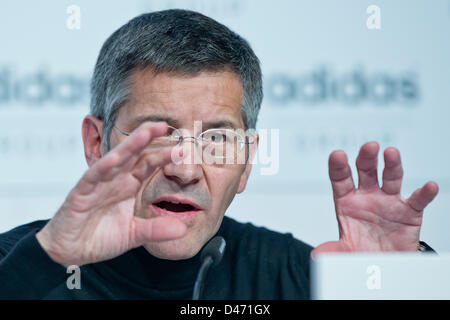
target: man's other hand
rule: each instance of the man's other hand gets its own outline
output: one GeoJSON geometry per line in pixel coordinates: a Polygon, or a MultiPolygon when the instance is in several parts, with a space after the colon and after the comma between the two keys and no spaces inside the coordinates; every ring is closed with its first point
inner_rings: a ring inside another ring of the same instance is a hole
{"type": "Polygon", "coordinates": [[[380,189],[377,174],[377,163],[379,148],[378,142],[369,142],[362,146],[356,161],[359,180],[359,187],[355,188],[346,153],[340,150],[332,152],[329,158],[329,174],[332,186],[340,237],[339,241],[327,242],[316,247],[313,251],[313,255],[325,252],[360,251],[417,251],[424,208],[434,199],[438,192],[438,185],[434,182],[428,182],[423,187],[418,189],[406,200],[400,194],[403,175],[403,170],[399,151],[391,146],[384,151],[384,157],[385,167],[383,173],[383,183],[380,189]]]}

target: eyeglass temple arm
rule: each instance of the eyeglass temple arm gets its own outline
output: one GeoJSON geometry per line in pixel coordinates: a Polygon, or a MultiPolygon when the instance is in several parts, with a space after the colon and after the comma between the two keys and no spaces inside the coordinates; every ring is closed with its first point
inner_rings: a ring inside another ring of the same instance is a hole
{"type": "Polygon", "coordinates": [[[130,134],[123,131],[116,126],[114,125],[113,127],[117,130],[122,134],[126,136],[130,136],[130,134]]]}

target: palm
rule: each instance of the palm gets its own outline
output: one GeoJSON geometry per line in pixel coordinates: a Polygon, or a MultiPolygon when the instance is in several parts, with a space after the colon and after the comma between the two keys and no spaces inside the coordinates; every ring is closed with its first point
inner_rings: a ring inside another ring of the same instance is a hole
{"type": "Polygon", "coordinates": [[[403,171],[398,150],[394,148],[387,148],[384,154],[385,166],[383,173],[383,185],[380,189],[377,177],[377,159],[379,147],[377,143],[367,143],[362,147],[357,159],[359,186],[355,188],[350,168],[345,153],[341,151],[336,151],[331,154],[329,164],[330,179],[332,183],[337,218],[339,225],[340,240],[335,242],[326,242],[315,249],[314,253],[334,251],[412,251],[417,248],[422,220],[423,210],[428,203],[434,198],[438,190],[437,185],[432,182],[415,191],[409,199],[403,199],[400,194],[403,171]]]}
{"type": "Polygon", "coordinates": [[[361,247],[367,250],[403,250],[417,246],[422,217],[421,212],[415,212],[400,196],[387,194],[380,189],[367,192],[363,192],[355,190],[342,198],[336,200],[336,208],[338,220],[341,227],[341,234],[350,246],[355,249],[361,247]],[[380,235],[384,236],[381,239],[376,237],[380,235]]]}
{"type": "MultiPolygon", "coordinates": [[[[90,196],[93,200],[83,201],[90,204],[90,208],[84,208],[83,212],[72,211],[65,218],[71,222],[66,225],[79,226],[79,228],[71,228],[68,235],[74,240],[73,245],[74,248],[82,248],[77,244],[82,241],[89,250],[75,254],[78,256],[87,252],[90,253],[82,259],[95,262],[101,256],[102,260],[115,257],[128,250],[134,246],[133,233],[132,229],[134,214],[135,195],[141,184],[129,174],[123,174],[115,179],[114,184],[107,182],[100,182],[90,196]]],[[[67,200],[72,201],[72,207],[76,207],[76,197],[81,195],[74,194],[67,200]]]]}

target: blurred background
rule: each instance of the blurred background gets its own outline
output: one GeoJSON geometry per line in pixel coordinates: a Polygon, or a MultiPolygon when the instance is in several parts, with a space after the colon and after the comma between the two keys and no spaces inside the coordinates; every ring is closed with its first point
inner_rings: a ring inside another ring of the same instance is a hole
{"type": "MultiPolygon", "coordinates": [[[[84,157],[81,134],[81,121],[89,111],[89,81],[101,46],[110,34],[137,14],[171,8],[186,8],[201,12],[223,23],[248,40],[260,59],[264,76],[265,96],[258,123],[258,129],[279,129],[279,168],[276,174],[263,175],[261,170],[268,163],[255,166],[246,191],[236,197],[226,214],[244,222],[248,221],[278,231],[292,233],[296,237],[315,246],[325,241],[338,239],[338,230],[328,173],[328,156],[333,150],[342,149],[347,152],[353,169],[358,150],[364,142],[377,140],[383,149],[389,146],[399,147],[404,165],[403,197],[408,197],[416,189],[432,179],[440,185],[440,193],[425,211],[421,238],[438,251],[450,251],[450,153],[449,149],[450,133],[450,0],[397,1],[331,0],[312,1],[226,0],[129,0],[125,1],[87,0],[1,0],[0,8],[0,233],[34,220],[51,218],[87,167],[84,157]],[[376,5],[375,11],[367,10],[370,5],[376,5]]],[[[383,164],[382,152],[380,158],[380,177],[383,164]]],[[[269,135],[266,141],[271,155],[269,135]]]]}

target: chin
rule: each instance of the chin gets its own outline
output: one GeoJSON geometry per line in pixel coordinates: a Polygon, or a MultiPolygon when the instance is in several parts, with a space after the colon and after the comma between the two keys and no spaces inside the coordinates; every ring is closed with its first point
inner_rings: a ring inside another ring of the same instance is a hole
{"type": "Polygon", "coordinates": [[[212,226],[207,223],[201,223],[205,221],[199,221],[191,228],[188,227],[188,231],[182,238],[173,240],[157,242],[148,242],[143,245],[148,252],[156,258],[170,260],[184,260],[189,259],[195,256],[219,229],[222,219],[219,219],[218,223],[212,226]]]}
{"type": "Polygon", "coordinates": [[[192,241],[192,239],[188,239],[185,237],[176,240],[148,243],[144,244],[144,248],[151,254],[156,257],[160,259],[173,260],[183,260],[191,258],[197,254],[200,250],[204,244],[196,241],[192,241]]]}

